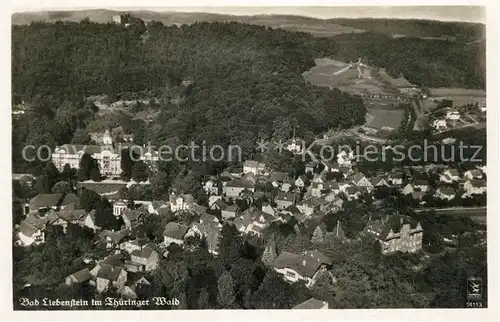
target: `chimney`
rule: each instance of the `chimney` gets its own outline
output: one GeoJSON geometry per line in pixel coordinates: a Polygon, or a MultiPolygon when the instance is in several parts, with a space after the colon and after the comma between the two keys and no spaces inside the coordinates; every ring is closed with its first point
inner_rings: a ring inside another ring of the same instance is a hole
{"type": "Polygon", "coordinates": [[[302,262],[302,266],[305,266],[306,265],[306,261],[305,258],[302,262]]]}

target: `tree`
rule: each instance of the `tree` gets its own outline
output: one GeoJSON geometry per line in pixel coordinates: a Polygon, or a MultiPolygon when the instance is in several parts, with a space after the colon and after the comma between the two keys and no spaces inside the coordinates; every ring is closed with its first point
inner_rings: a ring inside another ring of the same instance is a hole
{"type": "Polygon", "coordinates": [[[133,177],[132,176],[132,169],[135,163],[134,160],[137,160],[137,156],[133,150],[128,149],[125,149],[121,150],[121,158],[120,163],[122,172],[121,175],[123,179],[128,180],[133,177]],[[131,155],[132,152],[132,157],[131,155]]]}
{"type": "Polygon", "coordinates": [[[276,247],[276,242],[273,234],[269,240],[266,246],[262,256],[262,262],[268,267],[270,267],[272,263],[277,256],[276,247]]]}
{"type": "Polygon", "coordinates": [[[101,180],[101,176],[100,172],[98,168],[92,168],[90,172],[90,179],[96,182],[102,181],[101,180]]]}
{"type": "Polygon", "coordinates": [[[218,284],[218,291],[217,300],[218,304],[225,308],[230,308],[234,304],[235,300],[235,284],[233,279],[228,271],[225,271],[221,276],[218,281],[217,286],[218,284]]]}
{"type": "Polygon", "coordinates": [[[95,209],[96,211],[96,217],[95,222],[96,226],[103,228],[101,229],[115,230],[119,230],[121,227],[123,221],[122,221],[121,217],[117,217],[113,215],[113,207],[106,197],[103,197],[97,205],[95,209]]]}
{"type": "Polygon", "coordinates": [[[322,243],[324,239],[324,235],[322,230],[321,229],[319,225],[315,228],[315,229],[311,238],[311,241],[316,244],[321,243],[322,243]]]}
{"type": "Polygon", "coordinates": [[[306,292],[305,287],[295,284],[290,284],[284,281],[280,275],[273,271],[268,271],[257,291],[253,293],[252,307],[256,309],[289,309],[311,297],[306,292]]]}
{"type": "Polygon", "coordinates": [[[198,309],[212,309],[213,307],[211,304],[210,300],[210,296],[207,290],[207,288],[203,288],[200,293],[197,303],[198,305],[198,309]]]}
{"type": "Polygon", "coordinates": [[[139,182],[146,181],[148,178],[148,166],[142,161],[138,161],[134,163],[132,167],[131,176],[134,181],[139,182]]]}
{"type": "MultiPolygon", "coordinates": [[[[92,156],[87,153],[84,153],[81,159],[79,164],[78,177],[80,181],[89,180],[92,176],[93,180],[97,178],[97,173],[98,171],[99,173],[99,167],[97,161],[92,156]],[[92,169],[96,169],[97,171],[94,170],[92,169]]],[[[98,174],[99,178],[97,181],[101,180],[100,179],[100,173],[98,174]]]]}
{"type": "Polygon", "coordinates": [[[52,191],[54,193],[67,193],[72,192],[72,188],[69,182],[65,181],[59,181],[53,186],[52,191]]]}
{"type": "Polygon", "coordinates": [[[242,257],[243,251],[243,241],[239,233],[234,226],[229,224],[225,223],[221,230],[221,236],[219,242],[219,260],[221,261],[222,265],[228,268],[238,259],[242,257]]]}
{"type": "Polygon", "coordinates": [[[82,187],[79,194],[80,202],[80,206],[87,211],[92,211],[90,210],[96,209],[101,200],[100,196],[94,191],[83,188],[82,187]]]}

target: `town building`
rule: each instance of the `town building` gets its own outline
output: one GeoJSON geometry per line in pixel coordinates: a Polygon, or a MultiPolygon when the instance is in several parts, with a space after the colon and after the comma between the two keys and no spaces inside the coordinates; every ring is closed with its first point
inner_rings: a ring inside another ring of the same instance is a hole
{"type": "Polygon", "coordinates": [[[272,264],[276,272],[282,275],[287,281],[292,282],[304,281],[307,287],[312,287],[321,273],[325,271],[332,264],[332,260],[317,250],[312,251],[306,251],[299,255],[287,252],[282,252],[279,256],[275,258],[272,264]]]}
{"type": "Polygon", "coordinates": [[[416,252],[422,249],[423,234],[423,230],[419,222],[413,228],[410,223],[403,223],[399,232],[394,232],[391,228],[381,221],[370,221],[367,225],[364,230],[365,233],[379,240],[382,249],[382,253],[386,254],[399,251],[400,252],[407,252],[411,253],[416,252]]]}
{"type": "MultiPolygon", "coordinates": [[[[67,144],[57,147],[52,154],[52,160],[54,164],[59,171],[63,170],[65,165],[67,164],[72,168],[79,169],[80,164],[80,160],[85,153],[89,154],[92,158],[96,160],[99,166],[100,173],[105,176],[119,176],[121,172],[121,150],[129,146],[119,144],[115,146],[109,130],[106,131],[102,138],[102,145],[83,145],[67,144]]],[[[141,161],[158,161],[158,153],[150,147],[133,146],[130,151],[136,153],[141,161]]]]}
{"type": "Polygon", "coordinates": [[[294,309],[301,309],[299,310],[306,309],[328,309],[329,307],[328,302],[316,299],[317,298],[311,298],[291,308],[294,309]]]}

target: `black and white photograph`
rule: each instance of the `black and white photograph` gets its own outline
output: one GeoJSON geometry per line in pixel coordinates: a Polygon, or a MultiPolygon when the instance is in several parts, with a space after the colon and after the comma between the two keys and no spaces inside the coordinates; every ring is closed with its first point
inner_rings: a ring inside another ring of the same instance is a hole
{"type": "Polygon", "coordinates": [[[221,7],[47,8],[11,11],[10,92],[10,143],[11,179],[3,185],[12,207],[11,235],[6,265],[12,266],[10,311],[39,311],[298,310],[309,310],[301,316],[324,310],[369,309],[454,309],[487,310],[495,271],[488,270],[488,211],[491,205],[487,185],[495,177],[487,161],[487,116],[490,109],[486,93],[487,10],[485,6],[344,6],[335,5],[316,7],[221,7]]]}

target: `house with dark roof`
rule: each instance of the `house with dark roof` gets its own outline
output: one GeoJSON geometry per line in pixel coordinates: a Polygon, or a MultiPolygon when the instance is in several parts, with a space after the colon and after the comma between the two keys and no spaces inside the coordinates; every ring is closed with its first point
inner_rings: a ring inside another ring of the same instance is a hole
{"type": "Polygon", "coordinates": [[[144,216],[144,213],[138,210],[126,209],[126,210],[122,212],[122,218],[125,224],[126,228],[130,229],[141,221],[144,216]]]}
{"type": "Polygon", "coordinates": [[[259,237],[259,238],[262,237],[264,232],[266,228],[270,226],[270,225],[274,219],[274,217],[273,216],[263,212],[257,210],[252,213],[252,215],[253,221],[248,225],[245,231],[246,235],[251,235],[259,237]]]}
{"type": "Polygon", "coordinates": [[[212,177],[204,183],[203,188],[206,194],[211,195],[219,195],[219,194],[221,191],[221,185],[217,179],[212,177]]]}
{"type": "Polygon", "coordinates": [[[349,201],[358,199],[362,194],[362,189],[359,188],[361,187],[354,187],[350,186],[352,187],[347,187],[345,190],[345,194],[347,198],[349,201]]]}
{"type": "Polygon", "coordinates": [[[388,187],[389,185],[385,178],[377,176],[376,176],[369,179],[373,187],[379,187],[384,186],[388,187]]]}
{"type": "Polygon", "coordinates": [[[294,184],[295,186],[300,188],[304,188],[308,186],[309,186],[310,182],[309,178],[307,176],[303,175],[301,175],[295,180],[294,184]]]}
{"type": "Polygon", "coordinates": [[[282,192],[280,191],[275,198],[275,202],[277,205],[277,209],[285,209],[290,206],[295,204],[296,198],[295,194],[294,193],[290,193],[282,192]]]}
{"type": "Polygon", "coordinates": [[[250,160],[246,160],[243,165],[243,173],[252,173],[256,175],[260,174],[264,174],[266,170],[266,165],[263,163],[259,163],[258,161],[250,160]]]}
{"type": "Polygon", "coordinates": [[[455,169],[446,169],[440,176],[440,181],[446,183],[451,183],[459,181],[460,177],[460,176],[457,170],[455,169]]]}
{"type": "Polygon", "coordinates": [[[403,181],[403,174],[400,172],[392,172],[387,175],[387,181],[389,184],[399,186],[397,185],[402,185],[403,181]]]}
{"type": "Polygon", "coordinates": [[[58,218],[54,221],[52,223],[53,226],[62,226],[65,233],[68,224],[75,224],[83,226],[85,221],[87,217],[87,213],[85,209],[65,209],[58,212],[54,212],[58,218]]]}
{"type": "Polygon", "coordinates": [[[173,191],[169,197],[169,203],[171,211],[174,212],[180,211],[189,210],[194,203],[194,197],[190,194],[180,194],[178,195],[175,193],[173,191]]]}
{"type": "Polygon", "coordinates": [[[317,161],[311,161],[305,164],[305,173],[314,173],[314,169],[319,165],[319,162],[317,161]]]}
{"type": "Polygon", "coordinates": [[[214,255],[218,255],[218,248],[220,233],[222,226],[216,217],[212,216],[217,220],[207,218],[203,219],[200,219],[200,222],[195,222],[191,224],[188,231],[185,236],[185,238],[192,236],[198,236],[201,238],[205,238],[207,245],[208,251],[214,255]]]}
{"type": "Polygon", "coordinates": [[[175,243],[181,246],[184,244],[184,238],[186,234],[190,227],[174,222],[169,222],[166,226],[163,233],[164,241],[164,245],[167,246],[171,244],[171,243],[175,243]]]}
{"type": "Polygon", "coordinates": [[[169,209],[169,205],[168,202],[162,201],[152,201],[148,206],[147,210],[149,214],[152,214],[159,215],[162,209],[169,209]]]}
{"type": "Polygon", "coordinates": [[[264,202],[261,207],[262,212],[266,213],[273,216],[276,216],[277,210],[268,202],[264,202]]]}
{"type": "Polygon", "coordinates": [[[248,190],[251,192],[255,192],[255,185],[251,182],[247,180],[235,179],[234,180],[227,182],[223,189],[223,192],[227,197],[232,198],[237,198],[244,190],[248,190]]]}
{"type": "Polygon", "coordinates": [[[447,201],[454,199],[456,195],[456,193],[454,189],[450,187],[440,187],[435,191],[434,196],[436,198],[438,198],[442,200],[449,200],[447,201]]]}
{"type": "Polygon", "coordinates": [[[302,200],[300,203],[296,204],[297,209],[304,215],[306,216],[310,216],[314,212],[319,210],[321,205],[320,199],[312,197],[302,200]]]}
{"type": "Polygon", "coordinates": [[[222,199],[222,196],[218,195],[211,195],[213,196],[209,196],[208,204],[208,208],[212,210],[219,209],[221,208],[217,208],[216,203],[218,201],[222,199]]]}
{"type": "Polygon", "coordinates": [[[235,205],[230,205],[221,210],[221,215],[224,220],[235,218],[238,211],[238,207],[235,205]]]}
{"type": "Polygon", "coordinates": [[[128,272],[127,275],[127,279],[126,283],[122,287],[117,290],[117,293],[124,299],[137,299],[138,295],[138,291],[142,288],[147,288],[151,287],[151,283],[142,273],[138,273],[128,272]]]}
{"type": "Polygon", "coordinates": [[[65,278],[65,283],[67,286],[71,286],[71,285],[84,283],[90,281],[93,277],[90,272],[89,268],[84,268],[72,274],[65,278]]]}
{"type": "Polygon", "coordinates": [[[29,208],[30,212],[41,210],[55,209],[56,210],[63,209],[67,206],[73,203],[79,204],[79,198],[73,193],[54,193],[52,194],[40,194],[36,196],[29,201],[29,208]]]}
{"type": "Polygon", "coordinates": [[[130,261],[126,261],[125,264],[128,271],[135,272],[149,271],[153,270],[157,267],[159,260],[159,255],[157,251],[153,247],[149,246],[146,246],[135,250],[130,253],[130,261]]]}
{"type": "Polygon", "coordinates": [[[465,182],[463,187],[467,194],[468,195],[481,194],[486,193],[486,187],[487,189],[486,181],[482,179],[473,179],[465,182]]]}
{"type": "Polygon", "coordinates": [[[298,310],[307,309],[328,309],[329,307],[328,302],[316,299],[317,298],[311,298],[291,308],[294,309],[300,309],[298,310]]]}
{"type": "Polygon", "coordinates": [[[276,257],[272,264],[275,271],[283,276],[288,281],[293,283],[296,282],[301,281],[305,282],[307,287],[310,288],[315,284],[316,280],[322,272],[326,271],[327,267],[332,266],[332,260],[317,250],[310,251],[306,251],[299,255],[287,252],[283,252],[276,257]]]}
{"type": "Polygon", "coordinates": [[[365,177],[363,173],[358,172],[348,177],[347,180],[353,184],[354,185],[359,187],[363,187],[372,188],[373,186],[371,182],[365,177]]]}
{"type": "Polygon", "coordinates": [[[101,264],[100,268],[97,273],[96,278],[96,289],[98,293],[102,293],[108,290],[112,286],[118,289],[124,286],[127,280],[127,272],[122,268],[107,264],[101,264]]]}
{"type": "Polygon", "coordinates": [[[483,179],[483,174],[481,170],[477,169],[473,169],[466,171],[464,174],[464,179],[470,180],[479,179],[483,179]]]}
{"type": "Polygon", "coordinates": [[[12,176],[12,180],[14,181],[18,181],[21,185],[29,187],[31,187],[35,179],[35,177],[31,174],[25,174],[13,173],[12,176]]]}
{"type": "Polygon", "coordinates": [[[401,252],[409,252],[411,253],[416,252],[422,249],[423,234],[423,230],[419,222],[415,226],[408,222],[402,224],[399,232],[394,232],[391,228],[381,221],[369,221],[363,232],[366,234],[371,236],[380,242],[383,254],[386,254],[398,251],[401,252]]]}
{"type": "Polygon", "coordinates": [[[27,247],[33,245],[39,245],[45,242],[45,224],[42,226],[36,226],[25,221],[21,222],[17,235],[18,239],[17,244],[21,246],[27,247]]]}
{"type": "Polygon", "coordinates": [[[116,231],[104,230],[100,232],[99,237],[100,241],[105,245],[107,249],[119,249],[121,244],[125,239],[129,237],[129,232],[127,229],[123,229],[119,231],[116,231]]]}

